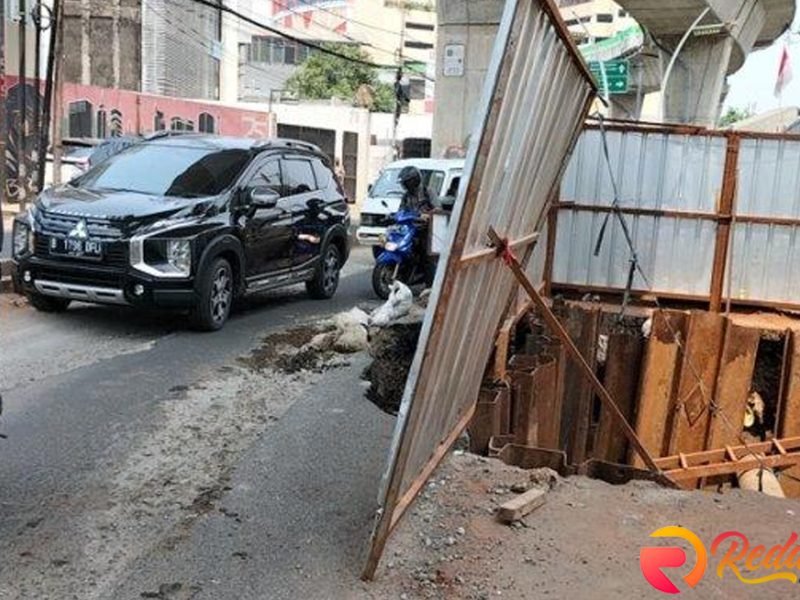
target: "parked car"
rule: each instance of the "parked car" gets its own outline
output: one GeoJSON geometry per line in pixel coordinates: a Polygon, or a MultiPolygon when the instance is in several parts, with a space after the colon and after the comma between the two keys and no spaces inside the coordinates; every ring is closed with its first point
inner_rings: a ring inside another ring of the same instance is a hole
{"type": "Polygon", "coordinates": [[[64,311],[73,300],[97,303],[187,309],[193,323],[202,330],[219,330],[228,319],[233,301],[241,295],[303,282],[312,298],[332,298],[338,286],[340,271],[349,256],[348,231],[350,217],[343,192],[325,155],[314,145],[288,140],[258,141],[191,134],[176,137],[167,135],[140,142],[110,157],[67,184],[43,192],[27,215],[15,220],[13,232],[13,257],[17,265],[15,280],[35,308],[44,311],[64,311]]]}
{"type": "Polygon", "coordinates": [[[464,159],[443,160],[431,159],[409,159],[392,163],[383,170],[370,190],[361,210],[360,223],[356,233],[356,238],[360,244],[373,246],[373,252],[377,255],[382,250],[381,245],[387,229],[393,222],[391,216],[397,212],[404,192],[398,180],[399,173],[405,166],[416,166],[423,174],[423,182],[437,208],[449,209],[455,201],[464,166],[464,159]]]}

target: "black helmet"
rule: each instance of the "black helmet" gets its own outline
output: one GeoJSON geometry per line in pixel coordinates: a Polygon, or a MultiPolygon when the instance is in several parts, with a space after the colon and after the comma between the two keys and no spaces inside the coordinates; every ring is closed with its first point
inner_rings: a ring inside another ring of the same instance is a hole
{"type": "Polygon", "coordinates": [[[422,175],[418,168],[411,166],[401,169],[399,176],[399,180],[402,186],[410,193],[416,193],[422,182],[422,175]]]}

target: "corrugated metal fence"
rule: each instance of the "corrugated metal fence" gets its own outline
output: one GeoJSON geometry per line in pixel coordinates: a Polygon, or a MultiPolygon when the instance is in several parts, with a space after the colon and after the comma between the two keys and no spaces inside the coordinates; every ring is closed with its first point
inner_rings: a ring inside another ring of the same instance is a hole
{"type": "Polygon", "coordinates": [[[441,256],[428,310],[402,402],[390,456],[382,510],[364,576],[372,577],[388,535],[468,422],[473,413],[498,326],[509,305],[516,286],[514,276],[489,245],[488,234],[490,226],[508,237],[510,245],[522,256],[528,256],[547,217],[546,208],[563,171],[566,158],[577,137],[595,89],[591,76],[576,50],[552,0],[508,0],[499,31],[477,124],[469,151],[465,174],[453,216],[449,249],[441,256]]]}
{"type": "MultiPolygon", "coordinates": [[[[800,239],[800,137],[713,131],[681,127],[657,127],[605,124],[612,169],[618,186],[621,211],[630,224],[641,264],[653,287],[648,290],[639,276],[634,283],[634,291],[670,298],[708,301],[716,311],[729,295],[734,303],[800,307],[800,239]]],[[[581,136],[562,183],[552,261],[552,287],[583,292],[620,292],[627,286],[630,253],[619,224],[611,218],[598,255],[596,249],[602,225],[611,211],[614,195],[609,171],[602,147],[602,133],[597,125],[589,125],[581,136]]]]}

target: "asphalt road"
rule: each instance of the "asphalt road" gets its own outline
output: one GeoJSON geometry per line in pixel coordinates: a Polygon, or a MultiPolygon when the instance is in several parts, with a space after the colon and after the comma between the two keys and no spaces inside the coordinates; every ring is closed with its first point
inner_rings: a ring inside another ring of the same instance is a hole
{"type": "Polygon", "coordinates": [[[0,429],[8,438],[0,441],[0,598],[132,598],[149,597],[238,598],[353,597],[364,592],[356,578],[369,527],[393,421],[364,400],[358,377],[366,359],[359,356],[324,374],[268,378],[241,370],[237,359],[259,346],[265,335],[314,321],[374,301],[369,282],[371,255],[359,248],[348,265],[335,299],[321,303],[307,299],[302,287],[268,294],[251,302],[217,334],[194,334],[176,315],[139,313],[125,309],[79,305],[60,315],[43,315],[0,295],[0,385],[5,407],[0,429]]]}

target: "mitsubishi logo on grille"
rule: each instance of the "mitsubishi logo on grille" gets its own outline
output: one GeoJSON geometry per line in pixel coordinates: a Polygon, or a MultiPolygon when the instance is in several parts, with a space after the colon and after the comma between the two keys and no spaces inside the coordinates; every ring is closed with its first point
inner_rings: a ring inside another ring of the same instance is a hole
{"type": "Polygon", "coordinates": [[[80,220],[73,229],[69,232],[68,237],[75,239],[84,240],[88,239],[88,233],[87,224],[85,220],[80,220]]]}

